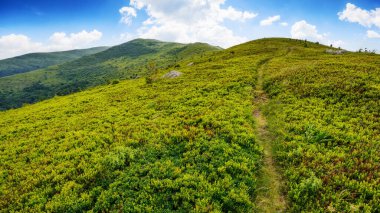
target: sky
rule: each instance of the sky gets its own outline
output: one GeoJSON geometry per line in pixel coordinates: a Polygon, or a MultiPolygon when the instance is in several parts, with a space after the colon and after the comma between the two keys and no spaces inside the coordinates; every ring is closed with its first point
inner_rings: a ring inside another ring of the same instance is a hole
{"type": "Polygon", "coordinates": [[[86,48],[98,46],[111,46],[123,43],[136,38],[149,38],[182,43],[203,42],[226,48],[251,40],[267,37],[285,37],[315,41],[328,45],[332,45],[353,51],[366,48],[380,52],[380,0],[264,0],[112,0],[0,0],[0,59],[12,57],[32,52],[47,52],[86,48]]]}

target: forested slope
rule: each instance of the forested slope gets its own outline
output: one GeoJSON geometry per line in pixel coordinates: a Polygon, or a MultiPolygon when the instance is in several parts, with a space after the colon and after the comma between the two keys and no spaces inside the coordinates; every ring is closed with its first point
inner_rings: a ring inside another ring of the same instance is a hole
{"type": "Polygon", "coordinates": [[[94,54],[103,51],[107,49],[107,47],[96,47],[94,48],[65,51],[61,52],[39,53],[33,53],[11,58],[0,60],[0,78],[3,77],[31,71],[43,68],[54,65],[60,64],[77,59],[84,56],[94,54]]]}
{"type": "Polygon", "coordinates": [[[165,68],[171,65],[175,65],[177,61],[199,54],[210,51],[215,51],[221,49],[204,43],[185,44],[162,42],[154,40],[141,39],[138,39],[113,47],[99,53],[86,56],[79,59],[55,66],[48,67],[48,68],[6,77],[0,79],[0,110],[20,107],[24,104],[33,103],[53,97],[57,95],[65,95],[80,91],[94,86],[107,84],[116,81],[126,79],[133,79],[145,76],[159,68],[165,68]]]}

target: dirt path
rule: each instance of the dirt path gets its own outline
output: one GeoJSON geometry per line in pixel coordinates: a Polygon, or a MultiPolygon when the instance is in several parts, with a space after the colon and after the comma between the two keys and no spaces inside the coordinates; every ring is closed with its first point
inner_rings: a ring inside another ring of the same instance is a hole
{"type": "Polygon", "coordinates": [[[256,109],[253,113],[257,124],[256,128],[256,132],[259,144],[263,147],[264,151],[263,166],[260,173],[258,184],[258,194],[256,199],[257,211],[260,212],[285,212],[286,208],[286,201],[283,195],[282,190],[283,183],[281,175],[278,173],[273,157],[273,149],[272,145],[273,141],[273,137],[272,137],[267,129],[267,124],[266,119],[261,112],[260,108],[267,103],[268,98],[263,90],[263,73],[265,69],[266,65],[269,60],[265,60],[260,66],[258,70],[258,77],[257,84],[255,92],[254,104],[256,109]]]}

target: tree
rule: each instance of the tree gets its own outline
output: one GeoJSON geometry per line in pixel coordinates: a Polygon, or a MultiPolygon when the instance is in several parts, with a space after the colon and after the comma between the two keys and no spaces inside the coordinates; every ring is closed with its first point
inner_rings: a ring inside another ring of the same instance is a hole
{"type": "Polygon", "coordinates": [[[155,73],[157,70],[157,66],[155,61],[149,61],[147,64],[147,68],[149,73],[151,74],[155,74],[155,73]]]}
{"type": "Polygon", "coordinates": [[[154,80],[154,76],[156,75],[158,70],[157,67],[156,62],[154,61],[149,61],[147,64],[148,75],[145,79],[147,84],[152,84],[154,80]]]}

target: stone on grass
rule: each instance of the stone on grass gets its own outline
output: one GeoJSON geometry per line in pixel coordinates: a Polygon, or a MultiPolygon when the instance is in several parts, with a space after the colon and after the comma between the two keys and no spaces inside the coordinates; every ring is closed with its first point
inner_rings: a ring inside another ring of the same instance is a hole
{"type": "Polygon", "coordinates": [[[182,73],[178,71],[174,70],[171,71],[162,76],[162,78],[176,78],[182,75],[182,73]]]}

